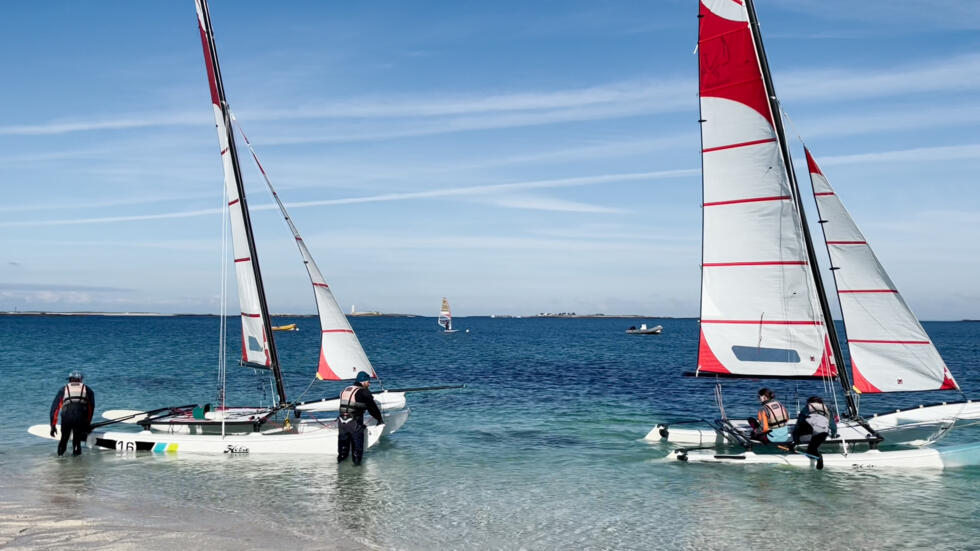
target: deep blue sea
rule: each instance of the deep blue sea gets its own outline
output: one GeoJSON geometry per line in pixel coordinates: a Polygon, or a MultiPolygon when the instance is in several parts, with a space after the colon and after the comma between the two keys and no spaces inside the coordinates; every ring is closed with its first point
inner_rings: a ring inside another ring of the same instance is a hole
{"type": "MultiPolygon", "coordinates": [[[[642,440],[657,421],[716,416],[712,382],[680,376],[695,367],[698,325],[693,319],[518,319],[456,318],[455,326],[470,333],[442,334],[432,318],[353,318],[351,322],[386,388],[465,383],[465,389],[407,395],[412,413],[403,429],[367,452],[361,468],[318,457],[199,456],[87,451],[79,458],[57,458],[54,443],[27,435],[27,426],[46,422],[51,401],[70,370],[80,368],[98,397],[97,415],[107,409],[141,409],[216,400],[218,317],[62,317],[0,316],[0,351],[8,419],[0,429],[0,547],[7,549],[67,548],[164,549],[190,545],[215,549],[918,549],[976,549],[980,544],[980,469],[971,467],[940,472],[823,472],[786,468],[694,465],[662,461],[668,449],[642,440]],[[641,322],[665,326],[660,336],[627,336],[624,330],[641,322]]],[[[980,323],[926,322],[925,327],[968,397],[980,398],[980,323]]],[[[314,318],[276,318],[275,323],[298,323],[301,331],[276,334],[290,397],[305,390],[314,377],[319,331],[314,318]]],[[[772,387],[791,410],[797,398],[823,392],[819,382],[739,381],[724,384],[727,414],[745,417],[755,412],[754,394],[761,384],[772,387]]],[[[271,398],[266,374],[234,366],[228,368],[229,403],[253,405],[271,398]]],[[[957,393],[921,393],[863,399],[862,412],[961,398],[957,393]]],[[[957,429],[943,443],[980,442],[980,432],[976,427],[957,429]]],[[[335,395],[342,384],[320,382],[304,398],[335,395]]],[[[238,334],[234,320],[228,335],[231,362],[237,361],[238,334]]]]}

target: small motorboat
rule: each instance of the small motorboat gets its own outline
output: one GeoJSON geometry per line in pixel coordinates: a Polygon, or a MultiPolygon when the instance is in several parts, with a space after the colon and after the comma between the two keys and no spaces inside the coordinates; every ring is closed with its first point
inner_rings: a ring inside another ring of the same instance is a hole
{"type": "Polygon", "coordinates": [[[626,330],[626,334],[645,334],[652,335],[661,334],[664,328],[660,325],[648,328],[646,324],[641,324],[640,329],[633,326],[626,330]]]}

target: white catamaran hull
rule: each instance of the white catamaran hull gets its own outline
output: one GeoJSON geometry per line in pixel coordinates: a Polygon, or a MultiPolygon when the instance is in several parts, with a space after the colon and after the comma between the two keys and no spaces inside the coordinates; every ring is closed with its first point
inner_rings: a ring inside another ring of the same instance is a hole
{"type": "MultiPolygon", "coordinates": [[[[372,394],[381,411],[401,409],[406,406],[405,392],[391,392],[385,391],[380,393],[372,394]]],[[[334,399],[328,399],[302,404],[295,407],[296,411],[309,412],[335,412],[339,410],[340,401],[339,397],[334,399]]]]}
{"type": "MultiPolygon", "coordinates": [[[[940,438],[959,420],[980,420],[980,402],[974,401],[937,404],[875,415],[866,419],[868,425],[885,438],[884,444],[896,444],[918,446],[931,444],[940,438]]],[[[681,428],[665,424],[658,424],[645,436],[645,440],[652,442],[665,442],[687,446],[723,446],[737,443],[712,427],[698,428],[681,428]]],[[[868,434],[867,430],[853,422],[841,422],[839,428],[841,438],[848,441],[865,440],[868,434]]],[[[746,435],[749,431],[748,424],[744,421],[732,423],[746,435]]]]}
{"type": "MultiPolygon", "coordinates": [[[[194,434],[145,431],[136,432],[95,430],[89,434],[85,444],[90,448],[123,451],[145,451],[159,453],[254,454],[303,454],[336,455],[338,432],[335,421],[321,422],[310,419],[295,425],[296,432],[283,432],[281,428],[274,428],[264,431],[222,436],[218,434],[194,434]]],[[[386,423],[381,425],[368,423],[364,448],[369,448],[376,444],[381,437],[396,431],[406,422],[410,410],[406,409],[386,414],[386,423]]],[[[50,439],[60,439],[60,426],[54,438],[49,435],[49,425],[34,425],[28,429],[32,435],[50,439]]]]}
{"type": "MultiPolygon", "coordinates": [[[[941,469],[980,464],[980,444],[970,444],[947,448],[926,448],[888,451],[874,450],[846,454],[838,453],[823,453],[823,468],[834,470],[909,469],[941,469]]],[[[782,465],[805,468],[816,468],[816,459],[801,453],[788,454],[743,452],[735,454],[718,454],[708,450],[684,451],[678,450],[670,455],[674,460],[696,463],[730,464],[741,465],[782,465]]]]}

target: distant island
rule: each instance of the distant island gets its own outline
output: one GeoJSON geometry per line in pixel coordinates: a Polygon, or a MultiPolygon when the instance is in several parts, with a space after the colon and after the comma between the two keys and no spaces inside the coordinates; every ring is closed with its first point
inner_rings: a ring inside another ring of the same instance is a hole
{"type": "Polygon", "coordinates": [[[661,319],[674,319],[669,316],[657,316],[633,314],[605,314],[601,313],[587,314],[578,314],[574,312],[562,312],[560,313],[542,313],[526,317],[537,318],[603,318],[626,319],[652,318],[661,319]]]}
{"type": "MultiPolygon", "coordinates": [[[[220,317],[220,314],[174,313],[136,312],[109,312],[87,311],[59,312],[45,311],[7,311],[0,312],[0,316],[76,316],[121,317],[220,317]]],[[[420,317],[414,314],[371,312],[359,312],[346,315],[350,317],[396,317],[405,318],[420,317]]],[[[271,313],[270,318],[316,318],[317,314],[271,313]]],[[[228,314],[228,317],[238,317],[233,314],[228,314]]]]}

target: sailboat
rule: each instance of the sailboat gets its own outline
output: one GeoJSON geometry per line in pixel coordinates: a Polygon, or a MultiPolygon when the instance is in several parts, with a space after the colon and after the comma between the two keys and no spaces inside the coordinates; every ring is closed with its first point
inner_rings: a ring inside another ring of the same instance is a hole
{"type": "MultiPolygon", "coordinates": [[[[959,389],[945,364],[812,159],[810,170],[847,329],[855,384],[850,382],[817,259],[794,170],[752,0],[701,0],[699,14],[699,91],[701,112],[703,201],[702,292],[697,377],[816,379],[840,383],[845,403],[839,405],[834,391],[833,407],[840,413],[839,436],[827,441],[843,450],[844,454],[826,454],[826,466],[942,466],[942,451],[935,449],[879,451],[879,443],[927,445],[945,435],[959,418],[980,418],[980,404],[968,401],[926,406],[865,419],[858,414],[860,393],[959,389]],[[854,454],[854,444],[861,444],[861,452],[854,454]]],[[[711,421],[697,420],[708,428],[676,428],[677,423],[655,426],[646,439],[688,444],[710,449],[681,448],[672,456],[679,460],[736,463],[811,464],[814,459],[798,454],[754,453],[748,423],[726,419],[719,382],[715,392],[723,418],[711,421]],[[718,445],[740,445],[744,452],[722,455],[711,449],[718,445]]]]}
{"type": "MultiPolygon", "coordinates": [[[[212,411],[210,405],[169,407],[146,411],[118,411],[105,413],[111,420],[97,425],[87,438],[89,448],[166,452],[239,453],[290,453],[337,454],[337,419],[317,419],[299,415],[304,409],[288,402],[266,299],[233,131],[233,116],[225,97],[208,8],[206,0],[195,0],[222,161],[242,324],[241,366],[271,371],[275,395],[273,406],[232,407],[226,406],[223,386],[220,393],[220,405],[212,411]],[[104,430],[106,425],[119,422],[140,424],[142,431],[104,430]]],[[[292,232],[313,287],[321,328],[321,338],[316,379],[337,381],[352,379],[362,372],[377,380],[377,375],[353,331],[263,169],[258,165],[292,232]]],[[[403,393],[394,392],[387,406],[398,404],[402,409],[385,412],[385,424],[368,423],[365,446],[370,448],[381,436],[399,429],[408,417],[403,393]]],[[[47,437],[47,425],[29,428],[32,434],[47,437]]],[[[331,410],[322,403],[304,411],[331,410]]],[[[222,346],[220,366],[225,366],[222,346]]]]}
{"type": "Polygon", "coordinates": [[[437,322],[443,329],[443,333],[454,333],[458,331],[452,328],[452,316],[449,304],[447,298],[443,297],[437,322]]]}

